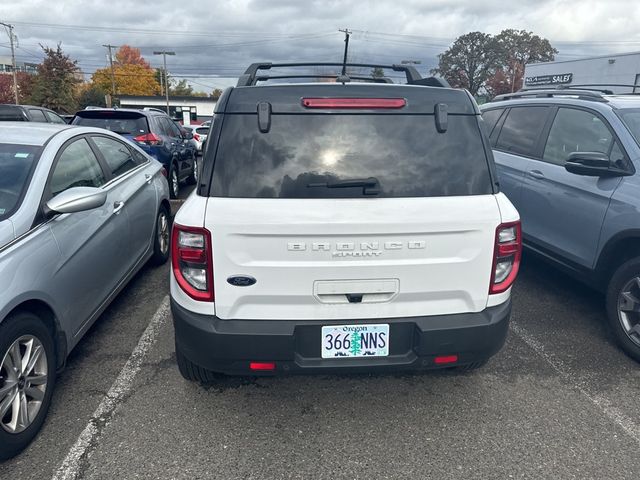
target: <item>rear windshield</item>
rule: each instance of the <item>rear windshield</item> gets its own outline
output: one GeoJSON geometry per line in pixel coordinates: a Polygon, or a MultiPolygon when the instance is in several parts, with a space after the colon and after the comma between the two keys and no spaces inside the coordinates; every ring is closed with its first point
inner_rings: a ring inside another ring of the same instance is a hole
{"type": "Polygon", "coordinates": [[[87,111],[85,112],[79,112],[72,122],[75,125],[79,125],[106,129],[119,134],[137,135],[149,133],[147,118],[143,115],[127,112],[108,111],[104,112],[98,111],[87,111]]]}
{"type": "Polygon", "coordinates": [[[0,144],[0,221],[10,216],[18,207],[29,180],[31,173],[40,153],[41,147],[10,144],[0,144]]]}
{"type": "Polygon", "coordinates": [[[617,111],[617,112],[630,131],[634,137],[639,146],[640,144],[640,109],[621,109],[617,111]]]}
{"type": "Polygon", "coordinates": [[[202,135],[207,135],[209,131],[209,127],[199,127],[195,129],[195,131],[196,133],[202,135]]]}
{"type": "Polygon", "coordinates": [[[22,109],[18,107],[7,105],[0,105],[0,121],[26,121],[26,119],[22,109]]]}
{"type": "Polygon", "coordinates": [[[449,115],[447,133],[437,133],[433,115],[361,115],[354,114],[332,115],[272,115],[269,133],[260,133],[256,115],[234,115],[225,116],[219,147],[214,166],[212,196],[254,198],[350,198],[367,196],[386,197],[421,197],[479,195],[493,193],[488,164],[476,116],[449,115]]]}

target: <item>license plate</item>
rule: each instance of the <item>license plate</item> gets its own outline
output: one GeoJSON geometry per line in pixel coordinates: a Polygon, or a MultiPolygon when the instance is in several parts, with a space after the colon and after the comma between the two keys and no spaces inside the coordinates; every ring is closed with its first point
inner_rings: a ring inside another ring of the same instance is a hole
{"type": "Polygon", "coordinates": [[[322,326],[322,358],[370,357],[388,356],[389,348],[389,324],[380,324],[376,325],[358,325],[322,326]]]}

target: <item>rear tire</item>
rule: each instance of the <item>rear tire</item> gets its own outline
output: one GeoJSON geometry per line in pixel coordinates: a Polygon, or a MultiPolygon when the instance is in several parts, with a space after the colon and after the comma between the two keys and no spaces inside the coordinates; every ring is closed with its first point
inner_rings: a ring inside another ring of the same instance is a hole
{"type": "Polygon", "coordinates": [[[14,457],[29,445],[39,432],[45,420],[50,404],[56,378],[56,357],[52,333],[39,317],[29,312],[18,312],[8,317],[0,326],[0,462],[14,457]],[[27,362],[28,370],[23,371],[13,368],[17,356],[24,359],[28,356],[35,363],[27,362]],[[24,403],[11,400],[17,398],[24,398],[24,403]],[[20,412],[26,412],[26,417],[21,417],[20,412]],[[13,410],[18,404],[19,408],[13,410]]]}
{"type": "Polygon", "coordinates": [[[193,170],[191,174],[189,176],[187,180],[187,184],[192,185],[197,184],[198,180],[198,163],[197,154],[194,154],[193,159],[193,170]]]}
{"type": "Polygon", "coordinates": [[[169,173],[169,179],[168,177],[170,197],[172,199],[177,199],[179,194],[180,189],[180,185],[178,167],[175,161],[171,166],[169,173]]]}
{"type": "Polygon", "coordinates": [[[151,258],[151,263],[156,266],[163,265],[168,260],[170,251],[170,241],[171,223],[168,209],[163,205],[161,205],[156,220],[156,224],[154,232],[154,243],[153,254],[151,258]]]}
{"type": "Polygon", "coordinates": [[[214,383],[224,375],[212,372],[197,365],[192,362],[185,357],[180,350],[177,344],[176,344],[175,348],[178,367],[180,373],[186,380],[203,384],[210,384],[214,383]]]}
{"type": "Polygon", "coordinates": [[[606,308],[609,324],[617,342],[624,352],[636,361],[640,362],[640,258],[636,257],[624,263],[616,269],[609,283],[606,296],[606,308]]]}

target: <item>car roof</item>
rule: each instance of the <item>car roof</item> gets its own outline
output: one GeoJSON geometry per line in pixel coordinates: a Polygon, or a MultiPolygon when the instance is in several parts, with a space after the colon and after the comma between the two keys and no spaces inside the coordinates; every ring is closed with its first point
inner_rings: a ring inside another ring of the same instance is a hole
{"type": "Polygon", "coordinates": [[[510,106],[543,104],[548,105],[561,105],[586,106],[599,111],[605,111],[613,109],[636,108],[640,108],[640,95],[628,94],[599,94],[595,92],[592,98],[584,97],[580,97],[577,92],[569,90],[557,92],[552,96],[545,97],[525,96],[515,98],[499,99],[486,103],[481,106],[481,111],[497,108],[502,108],[510,106]]]}
{"type": "Polygon", "coordinates": [[[23,122],[0,122],[0,143],[7,144],[14,144],[40,146],[44,145],[51,137],[64,130],[75,127],[67,125],[48,123],[31,122],[27,123],[23,122]]]}

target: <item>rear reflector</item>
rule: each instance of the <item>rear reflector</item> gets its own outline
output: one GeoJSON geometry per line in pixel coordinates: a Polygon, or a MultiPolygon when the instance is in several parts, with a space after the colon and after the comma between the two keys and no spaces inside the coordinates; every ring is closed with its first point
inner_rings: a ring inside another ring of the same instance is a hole
{"type": "Polygon", "coordinates": [[[302,98],[302,105],[307,108],[324,109],[398,109],[406,106],[406,100],[403,98],[302,98]]]}
{"type": "Polygon", "coordinates": [[[250,365],[250,370],[257,371],[271,371],[275,370],[275,362],[250,362],[249,367],[250,365]]]}
{"type": "Polygon", "coordinates": [[[458,355],[448,355],[444,356],[439,356],[435,357],[435,364],[440,365],[454,363],[458,361],[458,355]]]}

